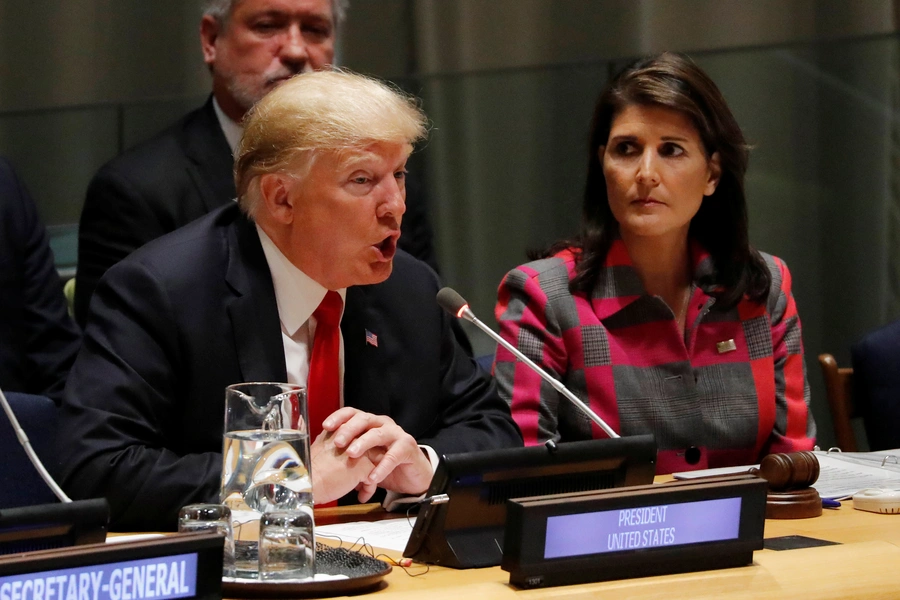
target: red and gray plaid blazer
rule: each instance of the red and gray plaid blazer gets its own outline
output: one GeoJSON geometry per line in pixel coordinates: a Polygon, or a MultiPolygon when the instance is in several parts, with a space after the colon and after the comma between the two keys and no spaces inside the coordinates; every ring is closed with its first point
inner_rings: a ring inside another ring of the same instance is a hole
{"type": "MultiPolygon", "coordinates": [[[[809,393],[804,364],[800,325],[787,266],[777,257],[761,254],[773,277],[769,296],[763,305],[745,299],[730,310],[715,310],[715,299],[708,294],[715,286],[712,258],[697,244],[692,245],[695,281],[686,315],[687,331],[683,339],[672,312],[661,298],[647,295],[623,243],[618,239],[611,247],[593,294],[570,294],[569,283],[575,273],[575,258],[570,250],[510,271],[500,285],[496,313],[502,336],[563,383],[622,436],[653,432],[659,448],[657,473],[754,463],[768,453],[813,449],[816,428],[809,410],[809,393]],[[699,462],[690,465],[685,458],[696,459],[699,449],[699,462]]],[[[500,346],[493,367],[501,394],[507,401],[528,445],[552,440],[571,441],[606,435],[528,367],[500,346]]]]}

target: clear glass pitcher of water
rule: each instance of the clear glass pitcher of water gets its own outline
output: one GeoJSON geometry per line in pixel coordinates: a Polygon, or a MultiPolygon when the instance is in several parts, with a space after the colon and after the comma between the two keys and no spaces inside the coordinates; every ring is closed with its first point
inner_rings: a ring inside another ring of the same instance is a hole
{"type": "MultiPolygon", "coordinates": [[[[294,384],[278,383],[242,383],[226,387],[222,482],[220,493],[221,502],[231,509],[234,529],[236,573],[238,577],[256,577],[258,566],[259,519],[264,512],[298,511],[308,513],[311,530],[313,521],[312,483],[309,470],[310,449],[305,388],[294,384]]],[[[309,541],[313,543],[313,531],[309,530],[309,541]]]]}

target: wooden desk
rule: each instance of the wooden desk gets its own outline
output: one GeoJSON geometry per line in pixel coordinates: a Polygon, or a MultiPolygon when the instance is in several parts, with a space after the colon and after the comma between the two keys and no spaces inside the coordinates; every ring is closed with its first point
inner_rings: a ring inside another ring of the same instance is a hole
{"type": "MultiPolygon", "coordinates": [[[[765,538],[793,535],[802,535],[841,543],[842,545],[783,551],[762,550],[755,553],[753,565],[740,568],[529,590],[518,590],[508,585],[508,574],[499,568],[458,570],[432,566],[427,574],[412,578],[397,566],[386,579],[387,586],[374,594],[389,598],[416,600],[454,598],[470,600],[512,598],[528,599],[551,598],[575,599],[600,597],[604,599],[681,598],[706,599],[781,598],[851,599],[856,598],[900,598],[900,515],[882,515],[855,510],[849,500],[840,509],[826,509],[821,517],[801,520],[766,521],[765,538]]],[[[348,514],[342,512],[341,520],[362,520],[375,517],[371,507],[358,507],[348,514]]],[[[419,572],[424,568],[414,565],[411,572],[419,572]]],[[[322,521],[333,521],[323,512],[322,521]]],[[[398,559],[400,553],[386,552],[398,559]]]]}

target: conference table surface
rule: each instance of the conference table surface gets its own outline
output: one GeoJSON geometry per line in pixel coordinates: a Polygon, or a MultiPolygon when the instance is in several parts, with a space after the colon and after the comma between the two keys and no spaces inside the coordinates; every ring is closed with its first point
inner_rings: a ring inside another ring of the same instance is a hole
{"type": "MultiPolygon", "coordinates": [[[[452,598],[483,599],[521,598],[525,599],[556,598],[576,599],[601,597],[605,599],[682,598],[702,599],[787,598],[900,598],[900,515],[877,514],[854,509],[852,501],[845,501],[839,509],[824,509],[821,517],[790,520],[766,520],[765,538],[799,535],[840,543],[836,545],[778,551],[765,549],[754,553],[752,564],[745,567],[545,588],[522,590],[509,585],[509,574],[498,567],[462,570],[431,566],[423,575],[424,565],[414,564],[406,572],[397,565],[374,594],[380,597],[412,600],[452,598]]],[[[383,511],[376,505],[317,510],[317,523],[385,518],[383,511]]],[[[401,552],[383,551],[389,556],[399,559],[401,552]]]]}

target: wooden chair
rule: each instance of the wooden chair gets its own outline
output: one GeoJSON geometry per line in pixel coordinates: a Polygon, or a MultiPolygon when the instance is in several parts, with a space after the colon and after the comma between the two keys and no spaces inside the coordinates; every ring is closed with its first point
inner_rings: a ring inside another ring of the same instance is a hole
{"type": "Polygon", "coordinates": [[[851,419],[861,416],[856,412],[852,396],[852,386],[853,368],[840,368],[832,355],[828,354],[819,354],[818,359],[821,366],[826,386],[826,393],[829,403],[837,445],[841,450],[851,452],[857,451],[856,438],[851,423],[851,419]]]}

